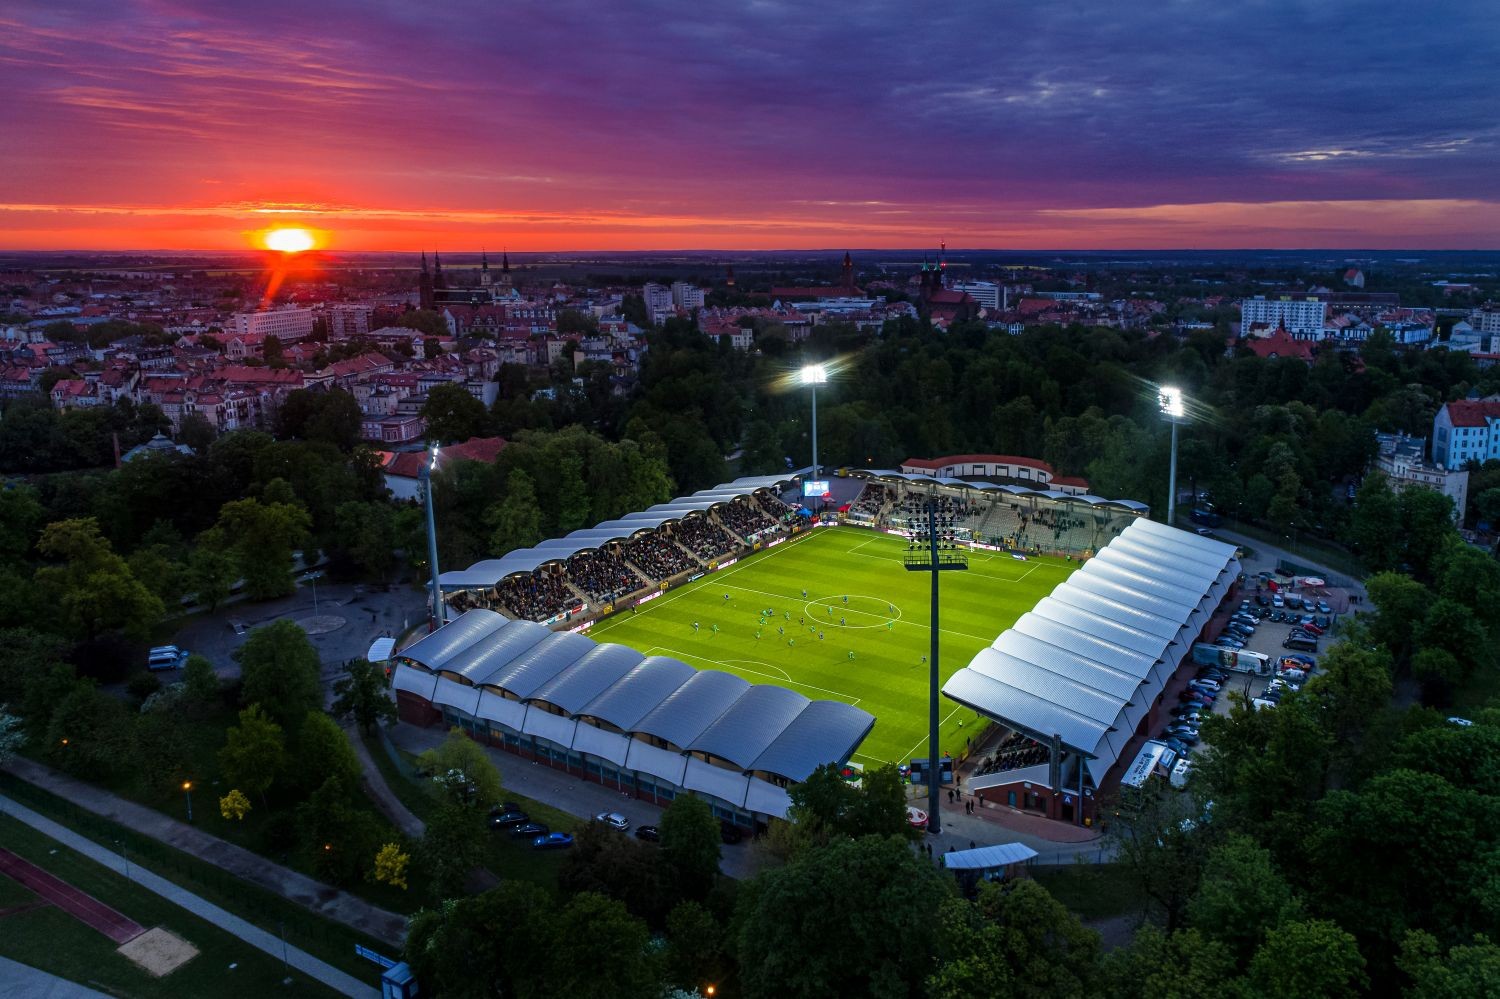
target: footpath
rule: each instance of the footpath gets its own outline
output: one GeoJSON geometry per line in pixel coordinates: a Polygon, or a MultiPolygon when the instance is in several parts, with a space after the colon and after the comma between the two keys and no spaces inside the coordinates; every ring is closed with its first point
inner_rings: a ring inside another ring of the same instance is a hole
{"type": "Polygon", "coordinates": [[[407,808],[391,790],[370,754],[367,745],[355,727],[344,726],[345,733],[360,764],[362,772],[362,786],[373,803],[402,833],[418,840],[425,832],[425,823],[407,808]]]}
{"type": "Polygon", "coordinates": [[[386,910],[158,812],[25,759],[17,757],[4,766],[8,773],[61,797],[79,807],[112,820],[216,866],[226,872],[267,889],[323,917],[334,920],[398,948],[405,939],[406,917],[386,910]]]}
{"type": "MultiPolygon", "coordinates": [[[[378,989],[343,972],[297,948],[286,945],[280,938],[257,927],[137,864],[128,864],[125,858],[62,826],[1,794],[0,805],[4,812],[60,843],[121,874],[129,880],[200,917],[273,957],[284,958],[290,966],[346,996],[366,998],[380,995],[378,989]]],[[[59,991],[50,994],[61,996],[78,995],[78,992],[59,991]]],[[[48,992],[25,992],[26,995],[48,995],[48,992]]],[[[45,988],[48,983],[40,979],[37,983],[45,988]]]]}

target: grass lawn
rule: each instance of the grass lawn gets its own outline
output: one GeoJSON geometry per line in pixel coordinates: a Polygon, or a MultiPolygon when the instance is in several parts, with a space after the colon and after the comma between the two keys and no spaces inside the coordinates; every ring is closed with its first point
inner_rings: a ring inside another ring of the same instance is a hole
{"type": "Polygon", "coordinates": [[[1071,911],[1084,920],[1095,920],[1142,912],[1146,901],[1137,882],[1126,868],[1117,864],[1063,864],[1038,866],[1031,868],[1033,878],[1071,911]]]}
{"type": "MultiPolygon", "coordinates": [[[[165,977],[157,979],[117,953],[113,941],[59,910],[48,906],[0,919],[0,955],[112,994],[143,997],[296,995],[301,996],[331,996],[337,994],[237,938],[46,837],[8,816],[0,816],[0,840],[7,848],[93,896],[146,927],[164,927],[191,943],[200,953],[189,962],[165,977]],[[281,984],[289,976],[293,984],[281,984]]],[[[9,898],[20,886],[0,876],[0,883],[10,886],[0,898],[9,898]]],[[[372,965],[362,971],[362,978],[375,982],[372,965]]]]}
{"type": "MultiPolygon", "coordinates": [[[[81,809],[48,792],[0,772],[0,791],[51,819],[140,865],[269,932],[284,933],[289,943],[350,974],[364,977],[372,967],[353,953],[357,943],[383,953],[392,953],[393,947],[344,925],[314,914],[292,901],[222,871],[216,865],[203,861],[110,820],[81,809]]],[[[0,924],[0,937],[6,931],[0,924]]]]}
{"type": "MultiPolygon", "coordinates": [[[[679,659],[698,669],[723,669],[750,681],[785,686],[811,698],[844,701],[872,713],[878,722],[852,759],[863,764],[903,763],[926,753],[930,591],[930,574],[903,569],[906,541],[891,535],[844,527],[818,529],[674,590],[630,613],[618,614],[593,627],[589,637],[679,659]],[[758,624],[765,610],[774,612],[764,625],[758,624]]],[[[1021,562],[1004,553],[974,551],[967,571],[942,573],[941,674],[944,681],[1078,567],[1076,562],[1036,556],[1021,562]]],[[[956,755],[983,726],[975,713],[945,702],[939,735],[944,751],[956,755]]]]}
{"type": "MultiPolygon", "coordinates": [[[[490,833],[486,868],[503,879],[527,880],[548,889],[555,889],[564,851],[531,849],[529,840],[512,840],[507,831],[497,830],[490,833]]],[[[416,775],[415,756],[391,746],[378,736],[364,736],[366,746],[387,784],[408,809],[425,822],[437,805],[439,791],[433,783],[416,775]]],[[[518,804],[533,820],[547,824],[553,831],[574,831],[583,824],[581,819],[546,804],[506,791],[506,798],[518,804]]]]}

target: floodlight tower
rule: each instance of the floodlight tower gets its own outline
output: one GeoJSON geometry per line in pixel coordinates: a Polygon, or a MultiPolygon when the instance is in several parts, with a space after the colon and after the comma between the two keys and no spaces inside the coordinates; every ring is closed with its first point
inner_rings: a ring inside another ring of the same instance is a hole
{"type": "Polygon", "coordinates": [[[956,541],[951,518],[939,518],[937,511],[935,484],[926,499],[924,516],[909,522],[909,543],[903,566],[908,571],[931,572],[931,617],[929,667],[929,754],[928,763],[929,819],[928,830],[934,834],[942,832],[939,805],[940,777],[939,755],[939,574],[943,571],[967,570],[968,564],[967,553],[956,541]]]}
{"type": "Polygon", "coordinates": [[[799,382],[811,388],[812,418],[812,482],[820,479],[819,470],[817,436],[817,412],[816,399],[817,387],[827,382],[828,375],[826,367],[820,364],[804,366],[799,373],[799,382]]]}
{"type": "Polygon", "coordinates": [[[444,624],[443,604],[439,580],[439,571],[436,540],[432,482],[432,472],[437,464],[439,449],[437,444],[430,444],[430,459],[419,468],[418,478],[424,489],[424,504],[426,508],[427,538],[432,590],[432,608],[431,619],[434,630],[444,624]]]}
{"type": "Polygon", "coordinates": [[[1169,490],[1166,523],[1172,527],[1175,518],[1178,427],[1185,417],[1185,407],[1181,390],[1173,387],[1160,387],[1158,393],[1159,409],[1171,425],[1171,444],[1169,474],[1169,490]]]}

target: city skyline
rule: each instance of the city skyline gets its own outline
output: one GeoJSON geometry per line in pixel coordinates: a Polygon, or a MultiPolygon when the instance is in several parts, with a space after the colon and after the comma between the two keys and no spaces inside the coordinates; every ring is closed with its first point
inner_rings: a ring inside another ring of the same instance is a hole
{"type": "Polygon", "coordinates": [[[642,6],[444,4],[425,9],[267,2],[250,13],[189,0],[116,5],[17,3],[0,16],[0,80],[12,142],[0,151],[0,249],[244,249],[255,231],[282,224],[320,229],[333,250],[548,250],[886,248],[948,243],[951,248],[1500,248],[1500,130],[1488,121],[1500,78],[1500,35],[1483,4],[1456,1],[1413,9],[1364,2],[1135,10],[1084,4],[1009,12],[956,3],[928,12],[878,2],[832,16],[769,1],[724,15],[673,1],[642,6]]]}

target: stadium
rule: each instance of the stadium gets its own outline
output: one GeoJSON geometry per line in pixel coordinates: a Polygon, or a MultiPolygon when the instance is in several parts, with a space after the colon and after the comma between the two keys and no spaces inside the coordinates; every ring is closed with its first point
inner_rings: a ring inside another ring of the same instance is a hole
{"type": "Polygon", "coordinates": [[[1238,566],[1230,546],[1150,522],[1144,505],[1045,486],[991,481],[1007,456],[963,456],[931,462],[908,461],[901,471],[848,471],[809,488],[808,471],[742,479],[440,576],[449,622],[396,655],[394,684],[403,720],[453,726],[493,746],[661,804],[686,790],[708,798],[720,818],[754,829],[788,812],[788,789],[823,764],[905,766],[927,757],[929,576],[903,571],[916,521],[931,499],[945,538],[968,554],[969,569],[942,580],[940,751],[965,773],[965,787],[998,803],[1066,822],[1092,822],[1095,795],[1112,785],[1151,725],[1178,667],[1222,601],[1231,597],[1238,566]],[[817,490],[816,511],[802,504],[807,489],[817,490]]]}

